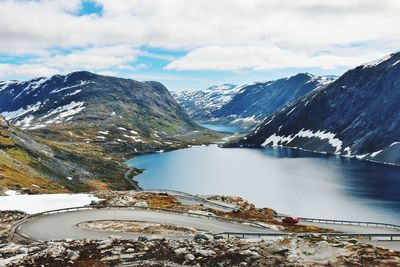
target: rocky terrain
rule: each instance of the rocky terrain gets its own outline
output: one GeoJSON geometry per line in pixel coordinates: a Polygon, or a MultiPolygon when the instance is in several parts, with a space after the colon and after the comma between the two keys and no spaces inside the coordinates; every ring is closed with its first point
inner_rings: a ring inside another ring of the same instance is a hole
{"type": "Polygon", "coordinates": [[[115,236],[105,240],[56,241],[27,245],[8,244],[0,246],[0,265],[5,266],[114,266],[118,265],[131,266],[364,266],[400,266],[400,254],[386,249],[378,248],[360,243],[356,240],[326,239],[313,235],[306,237],[295,237],[279,238],[272,240],[248,241],[215,237],[198,236],[194,240],[174,241],[161,238],[149,239],[141,238],[137,241],[121,240],[115,236]]]}
{"type": "Polygon", "coordinates": [[[329,85],[315,90],[306,96],[264,120],[262,124],[246,136],[224,146],[247,147],[264,146],[268,145],[294,147],[324,153],[335,154],[367,160],[398,165],[400,164],[400,121],[398,100],[400,96],[400,52],[373,62],[364,64],[348,71],[329,85]]]}
{"type": "Polygon", "coordinates": [[[204,90],[197,91],[187,90],[179,92],[172,92],[172,94],[185,111],[195,120],[200,121],[207,121],[213,117],[212,113],[219,109],[233,98],[235,94],[239,92],[242,86],[238,86],[231,84],[224,84],[217,86],[212,86],[204,90]]]}

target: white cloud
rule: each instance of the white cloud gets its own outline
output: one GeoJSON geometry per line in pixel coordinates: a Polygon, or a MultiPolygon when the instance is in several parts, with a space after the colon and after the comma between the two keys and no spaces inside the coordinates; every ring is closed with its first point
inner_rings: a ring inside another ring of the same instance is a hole
{"type": "Polygon", "coordinates": [[[68,51],[70,52],[53,52],[28,60],[23,64],[0,64],[0,78],[4,78],[13,77],[18,78],[40,76],[48,76],[60,73],[67,73],[80,70],[88,70],[96,72],[100,74],[108,73],[110,75],[118,75],[118,71],[111,71],[110,69],[134,71],[145,67],[142,63],[135,66],[131,66],[132,63],[136,61],[136,57],[140,52],[138,49],[124,45],[120,45],[118,46],[97,47],[68,51]]]}
{"type": "Polygon", "coordinates": [[[400,0],[337,0],[333,1],[319,0],[165,0],[93,0],[103,7],[103,14],[79,16],[74,14],[81,8],[81,0],[40,0],[34,1],[0,0],[0,53],[11,55],[35,54],[40,58],[37,62],[27,62],[40,72],[80,68],[97,69],[105,71],[124,65],[135,60],[139,53],[136,48],[143,46],[187,51],[187,55],[177,59],[167,57],[171,62],[167,68],[176,70],[201,69],[233,70],[242,68],[271,69],[287,67],[307,67],[334,68],[338,66],[351,66],[400,48],[400,0]],[[68,55],[52,54],[53,48],[73,49],[73,53],[68,55]],[[364,46],[347,47],[359,42],[364,46]],[[41,64],[43,69],[38,69],[36,64],[41,64]]]}
{"type": "Polygon", "coordinates": [[[343,51],[339,51],[335,54],[331,53],[325,53],[313,54],[301,51],[296,51],[289,49],[284,49],[266,44],[264,45],[226,46],[209,46],[196,49],[193,50],[183,57],[173,61],[166,66],[166,69],[181,70],[238,70],[246,68],[260,70],[269,70],[287,68],[311,68],[332,69],[343,66],[350,66],[356,64],[360,64],[374,58],[379,57],[380,53],[375,51],[361,51],[364,53],[353,54],[349,54],[347,50],[343,51]]]}

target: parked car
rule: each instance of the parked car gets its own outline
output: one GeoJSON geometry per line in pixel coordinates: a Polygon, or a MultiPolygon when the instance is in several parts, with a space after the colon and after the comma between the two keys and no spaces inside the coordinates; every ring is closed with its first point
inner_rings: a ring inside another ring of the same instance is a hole
{"type": "Polygon", "coordinates": [[[286,223],[295,224],[297,224],[299,221],[300,220],[296,217],[289,216],[284,218],[283,217],[282,222],[286,223]]]}

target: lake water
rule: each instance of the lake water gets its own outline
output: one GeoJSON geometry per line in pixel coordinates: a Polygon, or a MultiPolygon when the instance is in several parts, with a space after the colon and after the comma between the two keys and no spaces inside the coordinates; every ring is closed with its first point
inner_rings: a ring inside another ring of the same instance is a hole
{"type": "Polygon", "coordinates": [[[306,152],[292,149],[278,148],[245,149],[237,148],[219,148],[214,145],[206,147],[196,147],[164,153],[153,154],[137,157],[128,161],[129,165],[145,169],[144,173],[136,177],[141,187],[146,188],[174,189],[195,194],[217,194],[236,195],[248,199],[259,207],[270,207],[281,213],[305,217],[318,217],[335,219],[362,220],[395,223],[400,223],[400,168],[396,167],[349,159],[306,152]]]}
{"type": "Polygon", "coordinates": [[[231,125],[212,124],[202,123],[201,122],[200,126],[219,132],[228,133],[232,133],[232,134],[236,133],[240,133],[245,132],[245,130],[239,127],[231,125]]]}

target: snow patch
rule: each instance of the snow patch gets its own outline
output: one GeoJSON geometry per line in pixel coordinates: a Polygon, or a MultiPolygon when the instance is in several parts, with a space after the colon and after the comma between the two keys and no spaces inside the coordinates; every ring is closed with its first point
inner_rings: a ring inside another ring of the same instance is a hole
{"type": "Polygon", "coordinates": [[[392,54],[388,55],[387,55],[376,60],[363,64],[362,65],[364,68],[376,66],[391,58],[392,56],[392,54]]]}
{"type": "Polygon", "coordinates": [[[80,83],[75,85],[64,87],[52,90],[50,93],[51,94],[57,93],[60,92],[71,89],[86,85],[91,83],[93,82],[85,81],[80,81],[80,83]]]}
{"type": "Polygon", "coordinates": [[[381,150],[371,153],[371,156],[372,158],[376,156],[382,152],[384,150],[381,150]]]}
{"type": "Polygon", "coordinates": [[[41,106],[42,103],[40,101],[33,105],[28,105],[27,107],[18,109],[19,110],[7,112],[3,112],[0,114],[4,116],[6,120],[10,120],[15,119],[22,116],[27,114],[30,113],[38,111],[41,106]]]}
{"type": "Polygon", "coordinates": [[[4,196],[0,197],[0,210],[19,210],[24,211],[30,214],[42,212],[50,210],[66,208],[88,205],[93,201],[97,201],[100,199],[89,194],[44,194],[40,195],[14,195],[4,196]]]}
{"type": "Polygon", "coordinates": [[[335,148],[335,154],[339,154],[343,144],[341,140],[335,137],[335,134],[329,132],[323,131],[319,131],[314,132],[311,130],[306,130],[302,129],[296,134],[295,135],[283,136],[276,135],[275,133],[267,138],[262,145],[262,146],[266,146],[272,143],[272,146],[277,146],[290,143],[291,141],[297,137],[306,138],[318,138],[321,140],[327,140],[331,146],[335,148]]]}
{"type": "Polygon", "coordinates": [[[40,119],[44,119],[54,115],[59,114],[54,118],[47,121],[46,120],[46,124],[59,123],[61,123],[63,118],[71,117],[68,120],[72,119],[72,117],[82,111],[85,107],[84,108],[84,103],[83,101],[79,102],[72,101],[72,102],[64,106],[59,107],[53,110],[49,113],[40,119]]]}

